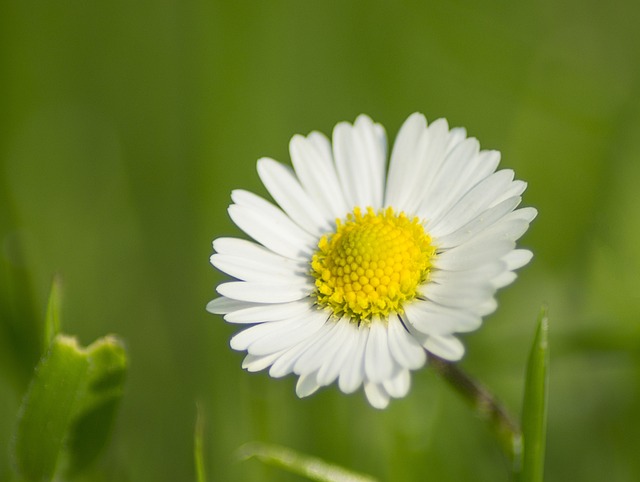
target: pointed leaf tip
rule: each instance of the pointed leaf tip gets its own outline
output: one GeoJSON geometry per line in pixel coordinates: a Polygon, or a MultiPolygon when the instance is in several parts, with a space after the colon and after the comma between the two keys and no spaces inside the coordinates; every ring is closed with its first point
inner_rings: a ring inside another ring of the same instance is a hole
{"type": "Polygon", "coordinates": [[[63,294],[62,291],[62,277],[57,273],[53,278],[47,306],[45,321],[43,346],[45,352],[49,347],[56,335],[60,334],[61,326],[61,311],[63,294]]]}
{"type": "Polygon", "coordinates": [[[522,470],[520,480],[524,482],[543,482],[547,419],[548,391],[549,347],[548,333],[549,323],[546,308],[542,308],[539,315],[536,333],[528,361],[526,378],[522,420],[523,434],[523,449],[522,470]]]}

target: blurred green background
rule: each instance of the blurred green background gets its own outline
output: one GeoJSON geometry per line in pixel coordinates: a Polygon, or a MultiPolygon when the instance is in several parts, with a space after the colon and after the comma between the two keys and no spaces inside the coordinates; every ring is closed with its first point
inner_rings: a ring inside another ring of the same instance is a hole
{"type": "Polygon", "coordinates": [[[231,189],[241,187],[264,194],[254,163],[263,154],[287,162],[289,137],[315,129],[330,133],[334,123],[366,113],[385,125],[391,140],[408,114],[420,110],[431,120],[443,116],[504,155],[502,164],[530,183],[523,204],[536,206],[541,214],[521,242],[537,255],[515,284],[499,293],[500,307],[478,332],[463,336],[468,351],[461,366],[492,388],[514,412],[519,413],[526,359],[540,305],[549,305],[552,351],[546,481],[640,480],[640,249],[640,39],[638,2],[622,0],[388,2],[221,1],[185,0],[87,2],[75,0],[53,2],[1,0],[0,15],[0,480],[9,478],[8,446],[20,400],[40,351],[40,328],[52,275],[59,272],[64,280],[64,329],[86,344],[107,333],[118,333],[127,343],[131,366],[126,392],[108,450],[85,479],[103,481],[194,481],[192,439],[197,399],[206,415],[206,460],[211,481],[297,481],[303,479],[253,461],[237,462],[233,452],[246,441],[276,442],[388,481],[507,481],[507,464],[486,425],[428,368],[415,374],[411,394],[382,413],[369,407],[361,393],[344,397],[334,386],[302,401],[295,398],[293,377],[280,380],[241,371],[242,355],[227,348],[235,328],[203,310],[221,277],[207,264],[213,237],[240,234],[225,215],[231,189]]]}

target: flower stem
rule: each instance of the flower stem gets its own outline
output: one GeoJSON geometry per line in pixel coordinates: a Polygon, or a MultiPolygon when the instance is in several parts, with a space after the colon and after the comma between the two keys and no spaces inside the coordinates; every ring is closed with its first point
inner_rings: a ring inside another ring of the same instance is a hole
{"type": "Polygon", "coordinates": [[[515,475],[520,471],[522,452],[522,434],[519,424],[493,394],[479,382],[464,372],[455,364],[427,352],[430,366],[464,398],[469,402],[480,417],[488,422],[498,439],[505,453],[511,462],[512,471],[515,475]]]}

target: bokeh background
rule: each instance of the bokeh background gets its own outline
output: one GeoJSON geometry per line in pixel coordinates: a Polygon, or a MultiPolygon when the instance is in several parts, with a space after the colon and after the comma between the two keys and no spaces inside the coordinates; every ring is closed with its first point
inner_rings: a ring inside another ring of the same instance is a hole
{"type": "Polygon", "coordinates": [[[415,375],[411,394],[382,412],[370,408],[361,393],[344,397],[334,386],[302,401],[295,398],[293,377],[277,380],[241,371],[242,354],[231,352],[227,341],[236,329],[204,310],[221,278],[208,263],[213,237],[240,234],[225,214],[231,190],[239,186],[266,195],[255,171],[255,161],[264,154],[289,163],[287,145],[292,134],[319,130],[329,134],[335,123],[366,113],[385,125],[391,140],[408,114],[420,110],[431,120],[444,116],[452,126],[463,126],[487,148],[502,150],[502,164],[530,183],[524,201],[541,212],[520,244],[536,252],[533,263],[521,271],[518,282],[499,293],[500,306],[480,331],[463,336],[468,350],[461,367],[490,386],[514,413],[520,413],[524,369],[537,315],[543,303],[550,309],[552,356],[546,481],[635,481],[640,479],[640,248],[640,35],[638,2],[582,0],[524,2],[455,0],[438,2],[140,0],[111,2],[2,0],[0,7],[0,480],[9,479],[8,447],[19,403],[40,351],[40,331],[52,275],[60,273],[64,281],[64,330],[87,344],[108,332],[125,339],[131,363],[127,389],[107,452],[84,480],[111,481],[194,481],[192,440],[197,400],[206,416],[205,456],[211,481],[298,481],[303,479],[252,460],[238,463],[234,452],[246,441],[275,442],[390,481],[508,481],[507,464],[486,425],[428,367],[415,375]]]}

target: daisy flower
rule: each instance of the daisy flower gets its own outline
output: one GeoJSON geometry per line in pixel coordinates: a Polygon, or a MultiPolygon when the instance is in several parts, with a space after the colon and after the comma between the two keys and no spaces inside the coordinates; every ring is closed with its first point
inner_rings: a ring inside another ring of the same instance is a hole
{"type": "Polygon", "coordinates": [[[513,170],[496,170],[501,156],[497,151],[480,150],[478,141],[461,128],[450,129],[443,118],[428,125],[423,114],[411,114],[399,131],[387,170],[387,142],[384,128],[363,114],[352,125],[343,121],[334,128],[332,142],[320,132],[294,136],[289,144],[293,169],[267,157],[257,161],[258,175],[277,205],[245,190],[234,190],[228,212],[233,222],[253,240],[223,237],[213,241],[212,265],[237,280],[220,284],[216,290],[221,296],[208,303],[207,310],[245,328],[230,340],[232,349],[247,352],[242,366],[251,372],[267,369],[276,379],[294,372],[298,377],[296,392],[302,398],[336,381],[342,393],[351,393],[362,387],[371,406],[384,409],[392,398],[405,397],[410,387],[410,372],[426,365],[426,351],[451,362],[461,359],[465,349],[456,334],[477,330],[485,316],[496,310],[495,291],[515,280],[515,270],[530,262],[532,252],[514,247],[538,212],[530,207],[517,209],[527,183],[515,179],[513,170]]]}

